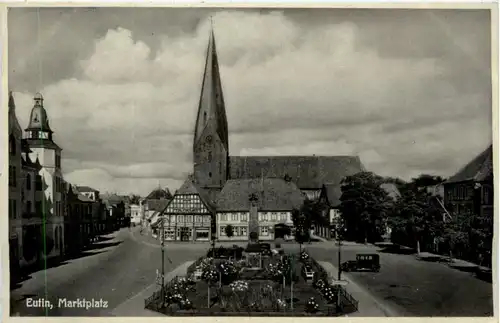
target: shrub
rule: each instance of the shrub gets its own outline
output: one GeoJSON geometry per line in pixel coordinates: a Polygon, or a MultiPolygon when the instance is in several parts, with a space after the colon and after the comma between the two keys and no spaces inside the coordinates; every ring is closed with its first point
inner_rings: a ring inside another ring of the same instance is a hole
{"type": "Polygon", "coordinates": [[[314,297],[311,297],[306,304],[306,308],[305,309],[307,313],[315,313],[319,311],[319,305],[315,299],[314,297]]]}

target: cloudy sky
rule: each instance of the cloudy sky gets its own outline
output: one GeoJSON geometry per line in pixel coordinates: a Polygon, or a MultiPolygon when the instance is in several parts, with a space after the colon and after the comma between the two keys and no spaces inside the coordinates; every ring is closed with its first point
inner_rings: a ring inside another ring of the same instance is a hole
{"type": "Polygon", "coordinates": [[[175,191],[192,167],[192,138],[209,28],[209,16],[213,17],[229,126],[231,155],[359,155],[366,168],[377,173],[408,179],[421,173],[449,176],[491,143],[491,87],[490,16],[488,11],[330,9],[256,10],[84,8],[48,8],[37,11],[33,8],[17,8],[9,11],[9,86],[15,96],[18,117],[23,127],[27,125],[34,92],[43,94],[56,142],[63,148],[63,170],[67,181],[111,192],[146,194],[160,184],[175,191]]]}

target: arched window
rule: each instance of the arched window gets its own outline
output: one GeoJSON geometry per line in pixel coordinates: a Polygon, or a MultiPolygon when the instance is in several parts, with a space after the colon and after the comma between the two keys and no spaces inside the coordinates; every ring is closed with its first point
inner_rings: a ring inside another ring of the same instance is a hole
{"type": "Polygon", "coordinates": [[[206,123],[207,119],[207,115],[206,110],[203,114],[203,122],[206,123]]]}
{"type": "Polygon", "coordinates": [[[26,176],[26,188],[28,191],[31,190],[31,176],[32,175],[28,174],[26,176]]]}

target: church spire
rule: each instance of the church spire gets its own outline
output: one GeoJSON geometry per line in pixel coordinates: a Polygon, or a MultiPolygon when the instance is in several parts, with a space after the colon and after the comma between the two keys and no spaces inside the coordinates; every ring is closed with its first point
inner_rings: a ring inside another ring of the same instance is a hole
{"type": "Polygon", "coordinates": [[[227,151],[228,148],[228,131],[227,120],[220,76],[213,24],[212,18],[210,18],[211,25],[209,39],[206,54],[206,59],[204,69],[202,85],[194,134],[194,146],[199,141],[205,129],[210,126],[213,127],[227,151]]]}
{"type": "Polygon", "coordinates": [[[9,91],[9,103],[8,101],[9,112],[14,111],[15,111],[15,105],[14,98],[12,92],[13,91],[9,91]]]}
{"type": "Polygon", "coordinates": [[[219,70],[219,66],[214,33],[213,24],[211,21],[211,27],[207,49],[197,116],[194,132],[193,150],[194,176],[195,183],[201,187],[213,189],[220,189],[225,183],[227,179],[229,154],[228,135],[228,128],[224,102],[219,70]]]}

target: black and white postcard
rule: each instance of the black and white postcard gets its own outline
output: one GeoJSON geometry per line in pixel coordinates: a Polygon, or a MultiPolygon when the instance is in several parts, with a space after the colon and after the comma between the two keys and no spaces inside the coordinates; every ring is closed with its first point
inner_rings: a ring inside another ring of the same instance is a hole
{"type": "Polygon", "coordinates": [[[494,158],[498,141],[492,125],[498,112],[498,31],[496,6],[432,8],[349,8],[125,7],[54,7],[13,6],[6,9],[8,52],[5,68],[4,116],[7,121],[5,171],[5,224],[8,229],[3,268],[9,272],[10,316],[123,317],[238,317],[493,317],[496,252],[494,233],[494,158]]]}

